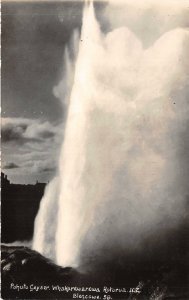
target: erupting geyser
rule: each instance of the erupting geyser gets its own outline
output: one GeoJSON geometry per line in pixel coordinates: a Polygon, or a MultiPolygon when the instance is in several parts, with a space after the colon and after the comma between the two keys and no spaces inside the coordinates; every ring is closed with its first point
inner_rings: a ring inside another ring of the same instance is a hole
{"type": "MultiPolygon", "coordinates": [[[[39,212],[36,219],[33,245],[34,249],[53,259],[62,266],[79,266],[82,257],[81,250],[89,253],[93,251],[97,253],[105,247],[109,250],[114,244],[123,251],[139,242],[143,237],[163,228],[174,226],[182,216],[183,210],[183,201],[188,192],[187,175],[187,167],[183,162],[180,145],[180,138],[184,136],[184,126],[188,121],[188,106],[186,97],[180,97],[175,106],[175,97],[186,85],[188,76],[184,58],[184,45],[188,39],[188,31],[183,29],[176,29],[165,34],[149,48],[144,50],[141,42],[128,28],[124,27],[116,29],[106,35],[101,32],[100,27],[95,17],[93,4],[85,4],[83,23],[70,98],[64,139],[60,155],[57,177],[49,184],[41,203],[39,212]]],[[[62,97],[65,86],[62,80],[60,84],[55,91],[62,97]]]]}

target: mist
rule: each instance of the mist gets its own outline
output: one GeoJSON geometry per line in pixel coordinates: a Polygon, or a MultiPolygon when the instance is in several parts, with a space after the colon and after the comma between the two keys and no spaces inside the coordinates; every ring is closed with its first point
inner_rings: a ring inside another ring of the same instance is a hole
{"type": "Polygon", "coordinates": [[[73,59],[66,54],[65,58],[68,62],[68,84],[63,78],[55,89],[56,94],[63,102],[68,98],[68,114],[59,162],[57,177],[47,188],[36,220],[33,248],[53,259],[60,265],[88,268],[88,266],[102,264],[103,260],[118,261],[131,252],[144,251],[144,241],[148,240],[154,248],[174,229],[178,228],[186,217],[186,200],[189,193],[187,181],[188,177],[188,137],[187,130],[189,122],[188,100],[186,96],[188,87],[188,67],[187,57],[189,33],[186,28],[174,28],[165,32],[147,47],[139,37],[129,28],[124,25],[105,34],[101,30],[100,25],[96,19],[93,4],[85,6],[81,36],[74,35],[79,45],[77,60],[73,59]]]}

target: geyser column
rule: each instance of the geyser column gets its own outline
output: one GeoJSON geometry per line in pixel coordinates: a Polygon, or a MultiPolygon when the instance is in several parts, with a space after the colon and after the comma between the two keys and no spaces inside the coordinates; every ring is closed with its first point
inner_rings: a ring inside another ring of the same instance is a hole
{"type": "Polygon", "coordinates": [[[88,202],[87,191],[83,179],[84,174],[86,170],[86,149],[88,125],[88,120],[90,115],[91,101],[90,86],[93,80],[91,69],[92,59],[95,49],[94,49],[100,38],[100,32],[98,24],[95,18],[93,4],[91,3],[89,7],[86,3],[84,11],[82,31],[78,57],[76,64],[73,88],[71,94],[67,121],[65,133],[65,137],[61,152],[59,164],[59,168],[61,187],[58,202],[59,207],[57,228],[56,237],[56,253],[57,263],[63,266],[77,266],[78,262],[78,255],[82,238],[86,231],[87,218],[90,218],[90,214],[93,204],[88,202]]]}

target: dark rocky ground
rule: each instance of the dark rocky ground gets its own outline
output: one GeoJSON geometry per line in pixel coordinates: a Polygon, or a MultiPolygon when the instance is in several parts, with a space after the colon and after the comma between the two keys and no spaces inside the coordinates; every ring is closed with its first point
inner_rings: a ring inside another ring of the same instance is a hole
{"type": "MultiPolygon", "coordinates": [[[[30,287],[31,283],[34,286],[40,286],[59,283],[64,284],[68,284],[77,281],[79,275],[76,271],[71,268],[62,268],[56,265],[52,262],[41,255],[37,252],[30,249],[26,247],[20,246],[11,246],[11,247],[2,245],[1,248],[2,255],[1,256],[2,280],[2,299],[26,299],[57,298],[56,292],[48,291],[47,292],[43,290],[35,292],[24,288],[19,290],[15,287],[18,285],[19,287],[26,286],[30,287]]],[[[59,297],[63,298],[61,294],[59,297]]]]}
{"type": "MultiPolygon", "coordinates": [[[[136,300],[140,299],[145,300],[155,300],[176,299],[180,300],[189,299],[189,290],[187,290],[187,272],[185,256],[179,262],[173,261],[170,263],[150,263],[144,264],[144,261],[133,266],[132,259],[128,261],[126,269],[118,270],[109,270],[98,273],[97,271],[90,274],[82,274],[71,268],[63,268],[58,266],[35,251],[23,246],[8,246],[2,245],[1,249],[2,253],[1,261],[2,273],[2,299],[73,299],[73,292],[58,291],[53,290],[53,286],[59,286],[60,288],[65,286],[74,287],[98,287],[103,291],[103,286],[112,287],[139,287],[141,294],[133,293],[113,293],[79,292],[80,295],[99,295],[100,299],[128,299],[136,300]],[[38,287],[38,291],[34,290],[38,287]],[[107,298],[108,294],[111,298],[107,298]]],[[[79,298],[79,294],[76,299],[87,299],[85,298],[79,298]]]]}
{"type": "Polygon", "coordinates": [[[29,240],[33,238],[34,221],[39,208],[40,202],[44,192],[45,184],[26,185],[16,184],[10,184],[4,185],[2,180],[1,185],[1,241],[4,243],[11,243],[17,241],[29,240]]]}

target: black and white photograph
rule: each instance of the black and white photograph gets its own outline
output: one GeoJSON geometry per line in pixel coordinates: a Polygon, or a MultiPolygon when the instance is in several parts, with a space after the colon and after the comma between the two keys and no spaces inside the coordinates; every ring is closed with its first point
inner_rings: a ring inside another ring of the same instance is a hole
{"type": "Polygon", "coordinates": [[[1,176],[1,299],[30,299],[139,300],[189,300],[189,0],[72,0],[1,0],[1,151],[2,155],[1,176]]]}

